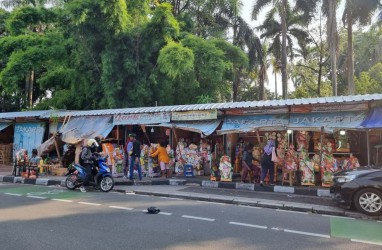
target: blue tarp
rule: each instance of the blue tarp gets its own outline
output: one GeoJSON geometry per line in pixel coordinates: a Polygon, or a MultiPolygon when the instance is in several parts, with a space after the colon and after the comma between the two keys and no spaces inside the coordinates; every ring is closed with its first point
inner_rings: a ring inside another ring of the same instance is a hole
{"type": "Polygon", "coordinates": [[[10,123],[0,123],[0,131],[4,130],[6,128],[12,124],[10,123]]]}
{"type": "Polygon", "coordinates": [[[67,143],[75,144],[79,142],[84,139],[94,138],[95,136],[106,137],[110,133],[114,126],[112,122],[112,116],[107,116],[105,117],[77,117],[71,118],[69,122],[61,127],[59,131],[62,135],[61,140],[67,143]]]}
{"type": "Polygon", "coordinates": [[[31,156],[32,149],[34,149],[41,145],[44,136],[45,130],[45,123],[16,123],[15,127],[14,136],[14,153],[21,149],[25,149],[28,150],[28,155],[31,156]]]}
{"type": "Polygon", "coordinates": [[[382,107],[374,107],[369,114],[365,119],[361,125],[362,127],[367,128],[382,128],[382,107]]]}
{"type": "Polygon", "coordinates": [[[352,111],[350,112],[344,111],[342,112],[328,112],[306,113],[296,113],[290,114],[290,118],[288,127],[293,128],[318,128],[322,127],[327,128],[349,128],[347,129],[361,128],[361,124],[364,120],[366,116],[366,111],[352,111]]]}
{"type": "Polygon", "coordinates": [[[260,114],[258,115],[232,116],[225,117],[221,130],[218,131],[218,134],[223,134],[243,132],[249,132],[258,129],[262,128],[271,130],[275,130],[284,129],[288,125],[289,119],[288,114],[260,114]]]}
{"type": "Polygon", "coordinates": [[[219,120],[209,120],[207,121],[199,121],[181,122],[163,123],[159,125],[164,127],[175,128],[184,130],[191,131],[202,134],[203,138],[204,137],[211,135],[217,128],[220,125],[221,121],[219,120]]]}

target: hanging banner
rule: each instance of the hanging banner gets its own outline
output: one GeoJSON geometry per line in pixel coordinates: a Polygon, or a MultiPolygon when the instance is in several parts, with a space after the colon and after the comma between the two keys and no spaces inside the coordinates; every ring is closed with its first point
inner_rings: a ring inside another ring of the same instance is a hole
{"type": "Polygon", "coordinates": [[[114,115],[114,119],[113,124],[116,125],[133,125],[156,124],[161,123],[170,122],[170,117],[171,117],[170,113],[162,112],[158,113],[152,113],[132,114],[122,114],[114,115]]]}
{"type": "Polygon", "coordinates": [[[319,113],[291,114],[290,117],[289,126],[298,128],[299,127],[313,127],[320,128],[318,127],[341,128],[360,128],[361,124],[364,120],[366,116],[366,112],[358,111],[360,112],[346,112],[323,112],[319,113]]]}
{"type": "Polygon", "coordinates": [[[291,112],[294,113],[301,113],[320,112],[324,112],[343,111],[343,110],[350,111],[367,111],[368,109],[368,105],[367,103],[357,104],[336,104],[330,103],[332,104],[324,104],[304,105],[292,106],[291,108],[291,112]]]}
{"type": "Polygon", "coordinates": [[[225,113],[227,115],[242,115],[261,114],[277,114],[288,113],[289,111],[290,110],[286,107],[274,107],[270,108],[264,108],[248,109],[244,109],[226,110],[225,113]]]}
{"type": "Polygon", "coordinates": [[[41,144],[42,143],[45,131],[45,123],[16,123],[14,133],[14,145],[13,147],[14,153],[21,149],[26,149],[30,158],[32,151],[32,149],[37,149],[41,144]]]}
{"type": "Polygon", "coordinates": [[[263,115],[243,116],[227,116],[224,120],[221,130],[217,131],[219,135],[220,134],[234,133],[243,132],[249,132],[256,129],[264,127],[269,128],[284,128],[288,125],[289,119],[288,114],[261,114],[263,115]]]}
{"type": "Polygon", "coordinates": [[[204,120],[208,120],[217,119],[217,110],[202,110],[198,111],[192,111],[176,112],[172,112],[171,119],[171,120],[176,121],[187,121],[204,120]]]}

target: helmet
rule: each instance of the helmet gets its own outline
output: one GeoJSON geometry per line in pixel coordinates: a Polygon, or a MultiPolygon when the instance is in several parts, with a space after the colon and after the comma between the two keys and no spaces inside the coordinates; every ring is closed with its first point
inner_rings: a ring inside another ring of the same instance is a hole
{"type": "Polygon", "coordinates": [[[99,146],[96,140],[94,139],[89,139],[87,142],[87,146],[92,147],[98,147],[99,146]]]}

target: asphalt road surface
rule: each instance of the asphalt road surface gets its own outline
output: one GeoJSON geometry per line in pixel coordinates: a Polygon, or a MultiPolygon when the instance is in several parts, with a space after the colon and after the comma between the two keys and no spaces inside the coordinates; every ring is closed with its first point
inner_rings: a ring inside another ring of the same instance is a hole
{"type": "Polygon", "coordinates": [[[82,193],[78,191],[69,191],[60,187],[52,187],[9,184],[0,184],[0,249],[9,249],[48,250],[55,249],[348,249],[382,249],[382,222],[378,221],[353,219],[298,212],[291,212],[273,209],[260,208],[149,196],[93,191],[82,193]],[[156,206],[162,211],[158,214],[147,214],[146,209],[151,206],[156,206]]]}

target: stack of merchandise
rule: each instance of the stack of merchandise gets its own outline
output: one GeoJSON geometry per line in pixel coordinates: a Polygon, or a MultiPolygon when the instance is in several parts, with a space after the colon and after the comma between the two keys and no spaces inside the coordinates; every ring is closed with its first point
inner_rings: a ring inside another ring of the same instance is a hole
{"type": "Polygon", "coordinates": [[[169,157],[170,159],[169,163],[169,167],[172,172],[174,172],[175,160],[174,150],[172,149],[170,145],[167,145],[166,149],[169,157]]]}
{"type": "Polygon", "coordinates": [[[124,158],[123,149],[118,147],[116,147],[113,152],[113,158],[112,173],[113,177],[119,177],[123,176],[123,170],[124,158]]]}
{"type": "Polygon", "coordinates": [[[326,142],[328,143],[321,145],[320,143],[319,145],[322,149],[321,173],[321,178],[322,186],[324,187],[328,187],[332,186],[333,182],[333,175],[338,169],[337,162],[332,153],[333,149],[333,144],[330,142],[326,142]]]}
{"type": "MultiPolygon", "coordinates": [[[[157,157],[149,157],[148,160],[148,177],[154,178],[155,177],[160,177],[161,173],[161,171],[157,157]]],[[[151,144],[149,149],[149,153],[150,155],[154,153],[159,145],[160,144],[151,144]]]]}
{"type": "Polygon", "coordinates": [[[230,157],[226,155],[223,155],[221,158],[219,166],[220,174],[221,178],[219,179],[222,181],[232,181],[233,168],[232,166],[230,157]]]}
{"type": "Polygon", "coordinates": [[[203,174],[202,169],[201,158],[199,155],[198,149],[197,145],[193,144],[190,144],[188,148],[184,148],[186,165],[187,164],[189,164],[193,166],[193,169],[197,172],[195,173],[199,173],[199,175],[203,174]]]}
{"type": "Polygon", "coordinates": [[[299,155],[299,159],[300,159],[299,163],[299,167],[302,174],[301,185],[307,185],[307,186],[311,185],[315,185],[315,178],[314,165],[314,161],[312,160],[310,160],[309,155],[307,151],[304,147],[302,147],[299,155]]]}
{"type": "Polygon", "coordinates": [[[176,148],[176,152],[175,159],[176,159],[175,170],[176,173],[181,175],[184,171],[184,165],[186,164],[185,157],[186,159],[185,153],[186,143],[182,140],[184,139],[180,139],[178,143],[176,148]]]}
{"type": "Polygon", "coordinates": [[[203,172],[197,172],[196,175],[208,175],[210,174],[211,166],[211,148],[209,144],[205,141],[202,141],[200,145],[200,153],[201,161],[203,168],[203,172]]]}
{"type": "Polygon", "coordinates": [[[142,173],[143,176],[148,176],[149,174],[149,158],[150,148],[149,146],[145,144],[142,148],[140,157],[140,161],[142,173]]]}

